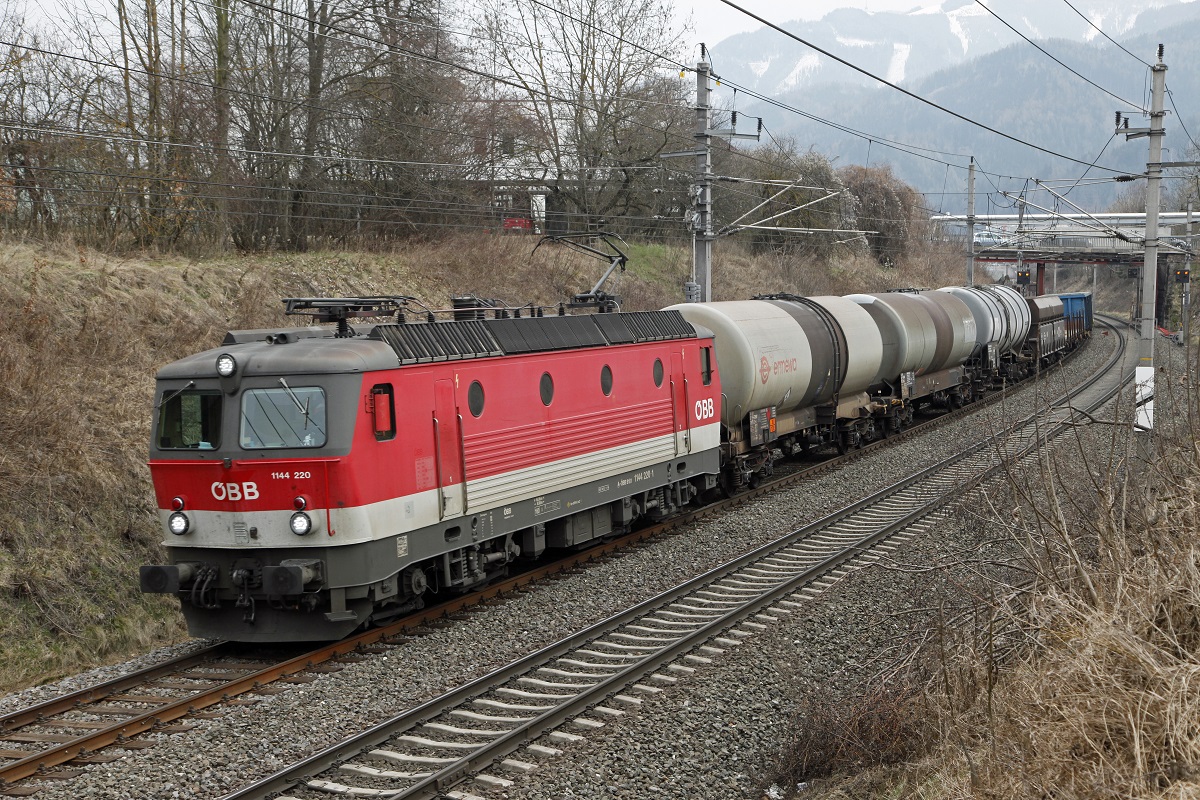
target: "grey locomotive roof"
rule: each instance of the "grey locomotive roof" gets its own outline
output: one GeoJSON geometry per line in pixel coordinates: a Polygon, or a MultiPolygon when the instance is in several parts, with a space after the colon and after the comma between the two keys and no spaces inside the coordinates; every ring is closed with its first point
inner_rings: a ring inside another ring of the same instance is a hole
{"type": "Polygon", "coordinates": [[[219,347],[189,356],[164,366],[157,374],[158,379],[184,379],[208,377],[217,378],[216,359],[222,353],[231,354],[238,362],[239,373],[243,378],[257,375],[324,374],[349,373],[391,368],[397,365],[396,354],[384,343],[363,338],[337,338],[330,335],[326,338],[302,338],[284,343],[269,343],[264,337],[250,342],[225,344],[219,347]]]}
{"type": "Polygon", "coordinates": [[[593,347],[696,337],[698,331],[675,310],[627,313],[470,320],[429,324],[378,324],[369,336],[386,341],[404,364],[593,347]]]}
{"type": "Polygon", "coordinates": [[[432,323],[376,324],[355,337],[336,338],[332,328],[315,327],[235,331],[228,333],[222,346],[192,355],[162,367],[158,379],[217,377],[215,364],[219,354],[228,353],[238,360],[241,376],[311,373],[346,373],[393,368],[397,366],[431,362],[697,337],[697,329],[675,311],[446,321],[432,323]]]}

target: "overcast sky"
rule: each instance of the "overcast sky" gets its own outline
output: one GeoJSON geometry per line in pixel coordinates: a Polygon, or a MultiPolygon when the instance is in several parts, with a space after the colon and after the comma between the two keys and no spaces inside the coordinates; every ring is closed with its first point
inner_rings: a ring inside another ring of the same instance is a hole
{"type": "MultiPolygon", "coordinates": [[[[734,0],[741,7],[775,23],[781,23],[797,19],[815,20],[820,18],[835,8],[852,7],[875,11],[906,11],[918,6],[940,5],[941,0],[801,0],[797,2],[785,2],[781,0],[734,0]]],[[[718,0],[676,0],[676,9],[684,19],[690,12],[695,29],[696,42],[702,42],[711,47],[730,35],[759,28],[762,24],[718,0]]]]}

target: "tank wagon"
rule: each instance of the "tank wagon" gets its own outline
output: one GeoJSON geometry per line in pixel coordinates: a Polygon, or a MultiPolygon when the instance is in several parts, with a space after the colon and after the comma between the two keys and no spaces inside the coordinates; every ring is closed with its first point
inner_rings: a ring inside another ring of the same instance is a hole
{"type": "Polygon", "coordinates": [[[311,315],[322,326],[229,332],[221,346],[167,365],[158,373],[149,464],[170,563],[141,567],[141,590],[178,596],[192,635],[250,641],[327,641],[423,605],[430,596],[464,591],[503,575],[514,562],[617,534],[638,521],[666,516],[719,489],[736,493],[771,473],[775,460],[821,446],[845,450],[904,428],[921,406],[957,407],[1061,354],[1091,332],[1090,296],[1026,299],[1005,286],[805,298],[781,293],[742,301],[679,305],[657,312],[533,316],[484,319],[481,311],[458,312],[455,320],[410,322],[411,298],[296,298],[286,301],[288,313],[311,315]]]}

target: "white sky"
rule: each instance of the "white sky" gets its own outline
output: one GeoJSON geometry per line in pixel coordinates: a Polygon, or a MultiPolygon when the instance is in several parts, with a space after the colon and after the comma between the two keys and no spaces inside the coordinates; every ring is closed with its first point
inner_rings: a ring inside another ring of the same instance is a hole
{"type": "MultiPolygon", "coordinates": [[[[817,20],[836,8],[853,7],[873,11],[907,11],[921,5],[940,5],[942,0],[800,0],[796,3],[782,0],[733,0],[741,7],[775,23],[782,23],[798,19],[817,20]]],[[[676,0],[676,8],[682,20],[690,13],[695,29],[695,40],[711,47],[728,36],[762,27],[759,22],[718,0],[676,0]]]]}

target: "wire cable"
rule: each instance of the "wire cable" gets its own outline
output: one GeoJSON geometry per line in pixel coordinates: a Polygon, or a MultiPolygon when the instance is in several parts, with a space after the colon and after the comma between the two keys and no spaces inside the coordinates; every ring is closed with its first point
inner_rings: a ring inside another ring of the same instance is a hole
{"type": "Polygon", "coordinates": [[[974,0],[978,5],[983,8],[993,17],[1026,42],[1072,74],[1108,95],[1144,113],[1148,112],[1143,104],[1135,103],[1125,99],[1094,82],[1067,65],[1014,27],[1000,16],[981,0],[974,0]]]}
{"type": "MultiPolygon", "coordinates": [[[[943,106],[876,75],[811,43],[762,17],[747,10],[731,0],[719,0],[723,3],[756,20],[766,26],[867,77],[909,97],[969,124],[980,128],[1008,140],[1048,155],[1085,166],[1090,166],[1088,162],[1040,146],[994,128],[943,106]]],[[[1097,168],[1116,173],[1125,173],[1125,170],[1097,165],[1097,168]]]]}
{"type": "Polygon", "coordinates": [[[1148,68],[1152,68],[1152,65],[1134,54],[1113,39],[1081,12],[1068,0],[1062,0],[1066,5],[1106,39],[1134,59],[1148,68]]]}
{"type": "Polygon", "coordinates": [[[1173,94],[1170,89],[1165,87],[1167,96],[1175,113],[1176,118],[1179,120],[1180,125],[1191,144],[1194,149],[1200,150],[1200,146],[1192,136],[1176,106],[1173,94]]]}

